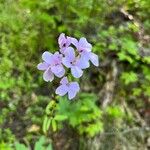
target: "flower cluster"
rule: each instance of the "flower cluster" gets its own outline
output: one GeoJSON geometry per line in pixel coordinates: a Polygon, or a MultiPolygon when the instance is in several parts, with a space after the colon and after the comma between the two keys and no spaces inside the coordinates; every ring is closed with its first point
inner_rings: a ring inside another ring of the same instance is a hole
{"type": "Polygon", "coordinates": [[[66,74],[66,70],[67,68],[71,70],[71,73],[74,78],[80,78],[83,74],[83,70],[89,67],[90,65],[89,61],[90,63],[91,61],[93,65],[98,66],[99,64],[98,56],[92,52],[92,46],[91,44],[87,42],[86,38],[83,37],[78,40],[76,38],[65,36],[64,32],[58,37],[59,50],[53,54],[47,51],[43,53],[42,58],[43,62],[39,64],[38,64],[37,68],[44,71],[43,78],[46,82],[50,81],[50,82],[54,80],[54,76],[59,77],[57,78],[62,78],[60,82],[60,86],[56,89],[55,93],[61,96],[63,96],[68,93],[68,99],[73,99],[79,91],[80,89],[79,84],[76,82],[69,82],[66,74]]]}

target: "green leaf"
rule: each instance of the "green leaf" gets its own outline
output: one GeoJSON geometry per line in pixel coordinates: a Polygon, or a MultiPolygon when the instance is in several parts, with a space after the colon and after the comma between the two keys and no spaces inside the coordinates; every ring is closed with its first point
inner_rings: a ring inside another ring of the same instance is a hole
{"type": "Polygon", "coordinates": [[[112,107],[108,107],[106,110],[106,111],[108,114],[109,115],[114,118],[119,118],[123,117],[124,114],[122,110],[119,106],[116,106],[112,107]]]}
{"type": "Polygon", "coordinates": [[[67,116],[65,115],[56,115],[54,119],[58,121],[62,121],[67,119],[67,116]]]}
{"type": "Polygon", "coordinates": [[[48,117],[46,116],[44,117],[43,126],[43,132],[46,133],[47,131],[47,127],[48,117]]]}
{"type": "Polygon", "coordinates": [[[44,146],[43,145],[46,141],[45,137],[43,136],[41,137],[40,138],[35,144],[34,150],[44,150],[44,146]]]}
{"type": "Polygon", "coordinates": [[[129,56],[123,52],[120,52],[116,55],[118,55],[120,61],[128,61],[131,65],[134,61],[133,58],[129,56]]]}
{"type": "Polygon", "coordinates": [[[47,114],[51,114],[52,109],[55,107],[56,107],[56,102],[53,100],[51,100],[49,104],[48,104],[46,108],[46,112],[47,114]]]}
{"type": "Polygon", "coordinates": [[[12,150],[12,145],[11,147],[9,143],[6,143],[2,141],[1,143],[0,141],[0,150],[12,150]]]}
{"type": "Polygon", "coordinates": [[[132,40],[134,39],[132,39],[128,37],[129,38],[123,38],[122,41],[122,49],[127,52],[129,53],[127,54],[130,54],[134,56],[137,56],[138,52],[137,43],[132,40]]]}
{"type": "Polygon", "coordinates": [[[139,96],[142,92],[142,89],[140,88],[135,88],[131,91],[133,91],[133,95],[135,96],[139,96]]]}
{"type": "Polygon", "coordinates": [[[99,121],[93,124],[89,124],[87,128],[86,127],[86,132],[92,137],[98,133],[103,130],[103,126],[102,122],[99,121]]]}
{"type": "Polygon", "coordinates": [[[126,72],[122,73],[121,78],[125,83],[127,85],[131,83],[133,83],[137,81],[138,79],[137,74],[131,71],[130,72],[126,72]]]}
{"type": "Polygon", "coordinates": [[[50,118],[49,118],[46,125],[46,130],[47,132],[50,127],[52,119],[50,118]]]}
{"type": "Polygon", "coordinates": [[[49,144],[46,149],[47,150],[53,150],[52,145],[53,144],[49,144]]]}
{"type": "Polygon", "coordinates": [[[143,58],[143,62],[146,62],[144,63],[150,64],[150,56],[146,56],[143,58]]]}
{"type": "Polygon", "coordinates": [[[52,128],[54,132],[57,130],[57,125],[55,120],[53,118],[52,123],[52,128]]]}
{"type": "Polygon", "coordinates": [[[15,149],[18,150],[28,150],[28,149],[25,145],[18,142],[16,142],[15,145],[15,149]]]}

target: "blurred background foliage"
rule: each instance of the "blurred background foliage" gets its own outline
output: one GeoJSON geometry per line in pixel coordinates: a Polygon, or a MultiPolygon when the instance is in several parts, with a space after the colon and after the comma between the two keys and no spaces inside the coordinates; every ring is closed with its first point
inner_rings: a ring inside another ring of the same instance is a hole
{"type": "Polygon", "coordinates": [[[0,150],[25,150],[29,149],[40,150],[62,149],[67,150],[100,150],[98,149],[111,150],[134,149],[144,150],[150,148],[150,48],[150,1],[148,0],[47,0],[0,0],[0,150]],[[36,65],[40,62],[42,53],[47,50],[53,52],[58,49],[57,38],[63,32],[70,36],[74,36],[77,38],[84,36],[92,43],[94,52],[99,55],[100,61],[100,65],[98,69],[93,67],[83,73],[85,74],[80,81],[81,89],[80,93],[75,101],[69,101],[64,97],[60,99],[57,104],[53,99],[53,88],[51,83],[48,84],[43,81],[41,72],[37,71],[36,65]],[[51,108],[55,103],[55,112],[51,113],[51,108]]]}

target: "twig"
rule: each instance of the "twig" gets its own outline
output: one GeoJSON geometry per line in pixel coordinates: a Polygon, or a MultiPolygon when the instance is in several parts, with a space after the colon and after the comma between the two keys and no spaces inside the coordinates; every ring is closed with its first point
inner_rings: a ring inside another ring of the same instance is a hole
{"type": "Polygon", "coordinates": [[[150,127],[140,127],[142,128],[132,127],[134,128],[130,128],[122,131],[118,131],[114,132],[116,131],[110,132],[104,132],[100,134],[103,135],[112,135],[123,134],[123,135],[131,132],[135,132],[135,131],[139,132],[143,131],[150,132],[150,127]]]}
{"type": "Polygon", "coordinates": [[[104,95],[103,96],[102,108],[106,108],[108,104],[112,102],[114,91],[116,85],[116,81],[118,73],[117,63],[116,60],[113,60],[111,66],[112,64],[111,69],[108,73],[106,77],[106,81],[107,80],[103,88],[100,93],[100,95],[104,95]]]}

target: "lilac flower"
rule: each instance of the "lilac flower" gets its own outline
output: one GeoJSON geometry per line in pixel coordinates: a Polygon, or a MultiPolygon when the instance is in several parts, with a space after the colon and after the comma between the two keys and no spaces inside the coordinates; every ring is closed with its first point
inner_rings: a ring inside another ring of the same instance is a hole
{"type": "Polygon", "coordinates": [[[67,47],[68,48],[70,46],[71,42],[71,38],[67,36],[65,38],[65,34],[63,33],[61,33],[58,39],[59,47],[60,47],[60,51],[63,55],[67,47]]]}
{"type": "Polygon", "coordinates": [[[60,52],[54,52],[56,53],[52,54],[46,51],[46,52],[43,53],[42,58],[44,62],[43,62],[39,64],[38,64],[37,68],[40,70],[43,70],[44,71],[43,78],[44,80],[48,82],[49,80],[50,82],[53,81],[54,77],[54,75],[60,78],[60,77],[64,76],[65,72],[65,70],[62,64],[61,65],[62,59],[62,55],[58,53],[60,52]]]}
{"type": "Polygon", "coordinates": [[[68,77],[62,77],[65,75],[65,71],[64,66],[70,69],[71,70],[71,74],[76,78],[80,78],[83,74],[83,69],[87,69],[90,65],[89,61],[90,61],[96,66],[100,65],[99,64],[98,56],[92,52],[92,46],[83,36],[79,41],[76,39],[71,37],[65,36],[64,32],[59,36],[58,40],[59,48],[60,48],[60,52],[58,52],[58,51],[53,54],[48,52],[47,51],[43,53],[42,57],[43,61],[42,63],[38,64],[37,68],[44,71],[43,75],[43,79],[48,82],[49,81],[53,81],[55,75],[56,77],[62,78],[60,82],[60,86],[56,89],[55,93],[61,96],[63,96],[68,93],[68,99],[73,99],[79,91],[80,89],[79,84],[76,82],[69,82],[67,78],[68,77]],[[76,52],[75,53],[74,48],[76,48],[76,52]]]}
{"type": "Polygon", "coordinates": [[[70,82],[69,84],[67,77],[63,77],[60,82],[61,85],[56,89],[55,93],[61,96],[63,96],[68,93],[68,97],[70,100],[74,98],[79,91],[80,89],[79,84],[76,82],[70,82]]]}
{"type": "Polygon", "coordinates": [[[65,56],[62,60],[63,64],[68,68],[71,68],[71,72],[72,74],[75,78],[79,78],[81,77],[83,73],[82,69],[85,68],[85,65],[88,65],[79,59],[81,58],[76,57],[75,54],[74,49],[71,47],[69,47],[66,49],[65,56]]]}
{"type": "Polygon", "coordinates": [[[77,39],[73,38],[71,38],[71,40],[72,44],[76,47],[80,55],[83,62],[86,62],[90,60],[93,64],[93,65],[98,66],[99,66],[99,63],[98,56],[92,52],[91,53],[92,46],[91,44],[87,42],[86,38],[82,37],[79,41],[77,39]]]}

